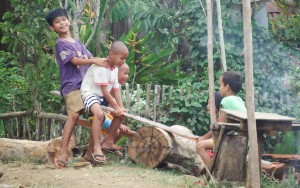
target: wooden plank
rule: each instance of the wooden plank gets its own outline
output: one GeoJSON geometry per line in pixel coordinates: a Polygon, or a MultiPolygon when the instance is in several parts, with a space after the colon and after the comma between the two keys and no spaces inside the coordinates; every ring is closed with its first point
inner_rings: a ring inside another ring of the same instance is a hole
{"type": "Polygon", "coordinates": [[[222,141],[223,135],[225,131],[226,127],[222,126],[221,125],[220,130],[218,137],[217,137],[214,149],[215,156],[214,154],[211,164],[208,168],[211,173],[212,173],[213,170],[216,162],[217,157],[218,159],[220,145],[222,141]]]}
{"type": "Polygon", "coordinates": [[[12,112],[4,113],[0,114],[0,119],[15,117],[29,116],[32,115],[33,111],[30,110],[28,111],[12,112]]]}
{"type": "Polygon", "coordinates": [[[296,124],[292,124],[292,129],[293,131],[297,131],[300,130],[300,123],[294,123],[296,124]]]}
{"type": "MultiPolygon", "coordinates": [[[[293,121],[296,119],[290,117],[279,115],[280,114],[271,113],[255,112],[255,119],[258,120],[264,120],[281,121],[293,121]]],[[[234,110],[230,110],[220,109],[223,111],[227,114],[233,116],[237,117],[238,118],[243,120],[247,120],[247,112],[238,111],[234,110]]]]}
{"type": "Polygon", "coordinates": [[[285,160],[283,159],[294,160],[300,160],[300,155],[298,154],[262,154],[262,157],[266,159],[266,158],[270,159],[269,158],[274,159],[278,159],[285,160]]]}
{"type": "MultiPolygon", "coordinates": [[[[138,116],[127,113],[123,113],[124,116],[128,118],[132,118],[133,119],[149,125],[157,127],[169,132],[173,133],[180,136],[187,138],[192,139],[194,140],[199,138],[199,136],[194,135],[191,133],[184,132],[165,125],[154,121],[149,120],[145,118],[138,116]]],[[[114,109],[110,107],[102,106],[101,106],[103,110],[105,110],[109,111],[113,113],[114,111],[114,109]]]]}

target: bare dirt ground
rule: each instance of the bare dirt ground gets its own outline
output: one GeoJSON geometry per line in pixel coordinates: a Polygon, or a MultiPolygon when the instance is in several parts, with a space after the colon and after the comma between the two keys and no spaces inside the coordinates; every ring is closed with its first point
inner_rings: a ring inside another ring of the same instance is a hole
{"type": "Polygon", "coordinates": [[[133,164],[129,165],[118,163],[103,166],[84,169],[75,169],[71,167],[64,169],[56,169],[52,164],[38,164],[18,162],[4,164],[0,162],[0,172],[4,173],[0,180],[0,188],[13,188],[17,187],[21,188],[32,187],[39,187],[78,188],[84,188],[103,187],[108,188],[112,187],[133,188],[145,188],[192,187],[197,187],[192,183],[200,179],[193,176],[186,175],[182,175],[175,173],[140,167],[133,164]]]}

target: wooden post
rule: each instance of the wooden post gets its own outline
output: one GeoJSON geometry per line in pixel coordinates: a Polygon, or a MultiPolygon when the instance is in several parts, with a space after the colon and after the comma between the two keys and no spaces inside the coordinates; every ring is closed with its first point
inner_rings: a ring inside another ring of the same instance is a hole
{"type": "Polygon", "coordinates": [[[170,108],[169,108],[170,110],[173,106],[172,101],[173,103],[172,99],[173,95],[173,85],[170,86],[169,94],[170,108]]]}
{"type": "Polygon", "coordinates": [[[227,71],[227,67],[225,53],[225,49],[223,33],[222,23],[221,10],[220,0],[216,0],[217,8],[218,25],[218,29],[220,41],[221,55],[221,59],[223,72],[226,72],[227,71]]]}
{"type": "Polygon", "coordinates": [[[126,107],[129,111],[130,109],[130,97],[129,84],[127,83],[125,84],[126,90],[126,107]]]}
{"type": "Polygon", "coordinates": [[[139,116],[140,114],[140,108],[139,110],[140,106],[140,84],[137,84],[137,109],[136,110],[138,111],[136,111],[139,116]]]}
{"type": "Polygon", "coordinates": [[[212,4],[211,0],[206,0],[207,8],[207,36],[208,34],[207,49],[208,66],[209,76],[209,88],[210,108],[210,129],[213,129],[213,125],[214,125],[216,121],[215,108],[214,86],[214,70],[213,65],[214,67],[213,58],[213,33],[212,14],[212,4]]]}
{"type": "Polygon", "coordinates": [[[243,18],[244,40],[244,54],[245,72],[246,94],[246,98],[247,114],[249,146],[247,176],[247,188],[260,188],[260,171],[259,166],[260,160],[258,157],[258,150],[257,135],[255,115],[254,97],[253,74],[253,60],[252,37],[251,14],[251,7],[250,0],[243,0],[243,18]]]}
{"type": "Polygon", "coordinates": [[[149,111],[150,107],[150,103],[151,89],[151,84],[148,84],[147,87],[146,103],[145,111],[147,112],[145,113],[146,117],[149,117],[150,115],[150,109],[149,111]]]}

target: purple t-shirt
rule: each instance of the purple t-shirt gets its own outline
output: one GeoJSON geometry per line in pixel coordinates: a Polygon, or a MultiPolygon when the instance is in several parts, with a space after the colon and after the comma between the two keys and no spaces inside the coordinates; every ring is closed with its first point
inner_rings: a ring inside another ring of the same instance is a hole
{"type": "Polygon", "coordinates": [[[74,57],[80,58],[84,58],[85,55],[89,59],[92,55],[86,48],[79,40],[75,40],[75,42],[70,42],[66,40],[58,38],[56,42],[56,47],[55,45],[56,50],[55,54],[57,63],[59,67],[60,73],[60,80],[61,86],[60,91],[63,96],[75,90],[80,89],[81,83],[86,72],[88,68],[88,66],[77,66],[69,61],[74,57]]]}

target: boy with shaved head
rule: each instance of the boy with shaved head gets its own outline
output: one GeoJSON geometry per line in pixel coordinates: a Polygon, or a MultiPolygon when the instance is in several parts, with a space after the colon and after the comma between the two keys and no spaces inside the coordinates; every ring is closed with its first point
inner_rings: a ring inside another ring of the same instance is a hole
{"type": "Polygon", "coordinates": [[[111,151],[113,152],[118,150],[114,143],[115,135],[120,126],[123,119],[123,113],[125,110],[122,103],[119,83],[118,80],[118,68],[124,64],[129,52],[126,46],[123,42],[119,41],[115,41],[111,45],[107,59],[108,67],[106,68],[95,65],[90,66],[83,80],[81,87],[81,93],[84,104],[87,112],[92,113],[94,117],[92,125],[92,137],[94,145],[89,145],[87,154],[93,157],[89,160],[92,160],[97,163],[106,163],[107,160],[102,151],[103,150],[111,151]],[[102,142],[102,149],[99,141],[100,140],[101,126],[105,119],[104,113],[101,107],[102,104],[106,106],[109,104],[114,110],[115,116],[111,124],[110,129],[108,133],[105,137],[102,142]]]}

